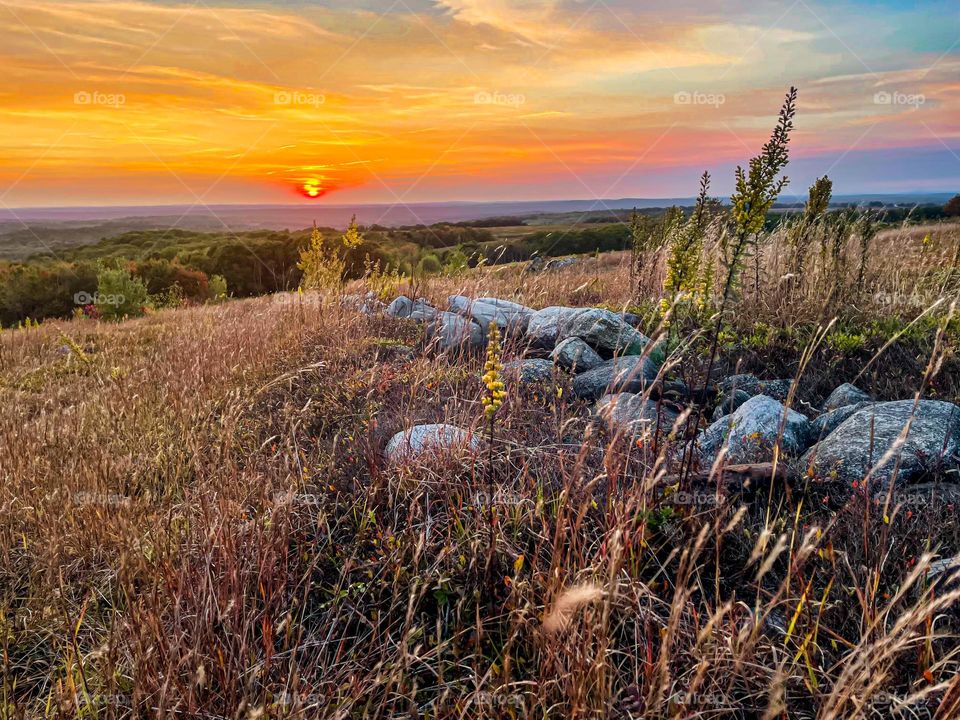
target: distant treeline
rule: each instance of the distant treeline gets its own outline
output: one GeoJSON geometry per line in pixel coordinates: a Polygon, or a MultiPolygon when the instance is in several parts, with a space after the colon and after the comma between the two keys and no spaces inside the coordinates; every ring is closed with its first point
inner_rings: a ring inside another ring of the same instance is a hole
{"type": "MultiPolygon", "coordinates": [[[[300,284],[299,253],[309,240],[309,231],[249,231],[233,233],[206,233],[177,229],[133,231],[95,243],[52,254],[36,254],[22,262],[0,262],[0,325],[12,326],[28,318],[70,317],[85,299],[98,294],[98,275],[103,267],[121,267],[140,280],[152,296],[161,297],[174,293],[187,302],[203,302],[210,298],[210,277],[219,276],[226,280],[228,293],[235,297],[247,297],[294,289],[300,284]]],[[[488,264],[528,259],[532,254],[555,255],[624,249],[630,246],[629,229],[623,225],[574,229],[564,232],[535,232],[525,237],[502,242],[488,229],[462,225],[442,224],[399,228],[362,227],[363,243],[344,251],[348,278],[360,277],[370,262],[411,274],[417,272],[432,273],[477,265],[482,260],[488,264]]],[[[324,237],[336,239],[341,231],[323,227],[324,237]]]]}
{"type": "MultiPolygon", "coordinates": [[[[0,262],[0,326],[12,326],[28,318],[69,317],[82,303],[78,300],[98,293],[98,275],[104,267],[123,268],[141,282],[152,296],[161,297],[173,294],[187,302],[203,302],[211,297],[210,278],[225,279],[230,296],[247,297],[294,289],[300,284],[299,253],[308,243],[310,231],[255,231],[206,233],[188,230],[136,230],[92,244],[70,248],[55,254],[37,254],[21,262],[0,262]]],[[[454,271],[481,263],[493,264],[528,260],[532,255],[551,256],[622,250],[632,247],[631,222],[637,223],[632,211],[617,210],[572,214],[570,229],[536,231],[537,219],[511,216],[452,224],[448,223],[391,228],[380,226],[361,227],[363,242],[344,251],[349,278],[360,277],[371,262],[409,274],[454,271]],[[490,228],[519,227],[530,225],[530,234],[500,240],[490,228]]],[[[948,215],[942,206],[924,206],[915,208],[870,207],[880,221],[896,225],[907,220],[922,222],[940,220],[948,215]]],[[[636,219],[653,227],[665,211],[658,208],[638,210],[636,219]]],[[[788,206],[770,214],[768,224],[772,227],[794,209],[788,206]]],[[[342,231],[323,227],[324,236],[335,240],[342,231]]],[[[689,213],[689,207],[674,212],[689,213]]]]}

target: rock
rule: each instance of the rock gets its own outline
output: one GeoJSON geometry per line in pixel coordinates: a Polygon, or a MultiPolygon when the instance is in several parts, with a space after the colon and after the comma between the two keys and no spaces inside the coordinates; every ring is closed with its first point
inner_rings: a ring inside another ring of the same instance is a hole
{"type": "MultiPolygon", "coordinates": [[[[437,344],[438,348],[443,351],[454,350],[470,350],[484,347],[484,334],[482,328],[475,322],[451,312],[438,312],[432,317],[427,317],[427,337],[437,344]]],[[[411,317],[416,319],[420,311],[415,310],[411,317]]]]}
{"type": "Polygon", "coordinates": [[[559,269],[573,265],[579,261],[574,257],[567,257],[565,258],[559,258],[550,260],[543,266],[543,270],[552,270],[559,269]]]}
{"type": "Polygon", "coordinates": [[[757,377],[751,374],[736,374],[728,377],[718,382],[716,386],[719,393],[728,393],[735,389],[747,392],[751,397],[762,393],[762,383],[757,377]]]}
{"type": "Polygon", "coordinates": [[[517,314],[527,314],[531,315],[536,311],[524,305],[515,302],[492,297],[481,297],[476,299],[476,302],[480,302],[494,306],[503,311],[511,312],[517,314]]]}
{"type": "Polygon", "coordinates": [[[873,401],[872,397],[852,384],[848,383],[844,383],[835,389],[826,400],[823,405],[823,412],[828,413],[842,407],[873,401]]]}
{"type": "Polygon", "coordinates": [[[769,381],[763,381],[761,393],[765,395],[781,402],[785,402],[793,385],[793,380],[789,379],[777,379],[769,381]]]}
{"type": "Polygon", "coordinates": [[[413,301],[408,297],[401,295],[391,302],[385,311],[387,315],[393,317],[408,318],[413,311],[413,301]]]}
{"type": "Polygon", "coordinates": [[[554,381],[554,366],[551,361],[542,359],[524,359],[504,363],[503,373],[507,383],[518,382],[520,386],[536,385],[550,383],[554,381]]]}
{"type": "Polygon", "coordinates": [[[490,302],[475,300],[459,295],[453,295],[448,298],[449,310],[472,319],[480,325],[486,335],[491,322],[495,322],[501,332],[509,334],[525,332],[533,311],[515,303],[495,304],[505,302],[494,299],[490,302]]]}
{"type": "Polygon", "coordinates": [[[643,436],[655,437],[659,433],[662,439],[666,439],[679,417],[679,413],[667,405],[641,394],[625,392],[603,396],[597,403],[594,409],[604,422],[611,434],[623,434],[632,438],[643,436]]]}
{"type": "Polygon", "coordinates": [[[525,273],[536,273],[542,271],[545,263],[544,259],[540,256],[536,254],[533,254],[525,268],[525,273]]]}
{"type": "Polygon", "coordinates": [[[624,312],[620,314],[623,320],[632,327],[639,328],[643,323],[643,318],[639,315],[629,312],[624,312]]]}
{"type": "Polygon", "coordinates": [[[751,374],[737,374],[726,378],[717,383],[717,389],[721,394],[725,394],[735,389],[744,391],[751,396],[764,395],[771,397],[781,402],[785,401],[794,381],[787,379],[763,381],[751,374]]]}
{"type": "Polygon", "coordinates": [[[629,355],[639,355],[651,340],[625,322],[621,316],[606,309],[594,308],[586,309],[570,318],[558,332],[557,341],[571,337],[578,337],[595,349],[608,354],[629,355]]]}
{"type": "Polygon", "coordinates": [[[405,296],[399,296],[387,307],[385,313],[390,316],[401,318],[409,318],[421,322],[431,319],[440,312],[434,308],[425,300],[421,298],[415,301],[405,296]]]}
{"type": "Polygon", "coordinates": [[[578,373],[590,370],[602,364],[603,360],[598,353],[579,337],[569,337],[558,344],[551,354],[551,358],[560,367],[573,373],[578,373]]]}
{"type": "Polygon", "coordinates": [[[573,383],[573,392],[577,397],[595,400],[608,393],[629,392],[640,392],[657,378],[658,368],[650,359],[639,356],[623,356],[605,362],[593,369],[577,375],[573,383]]]}
{"type": "Polygon", "coordinates": [[[721,397],[719,402],[712,416],[712,421],[716,421],[725,416],[733,412],[753,396],[743,390],[737,389],[725,392],[721,397]]]}
{"type": "Polygon", "coordinates": [[[370,316],[382,314],[385,309],[385,305],[379,300],[374,292],[370,291],[364,295],[352,294],[344,295],[341,299],[341,306],[356,310],[362,314],[370,316]]]}
{"type": "Polygon", "coordinates": [[[786,413],[786,420],[780,442],[781,452],[788,456],[797,456],[805,450],[811,442],[809,421],[801,414],[786,408],[778,401],[765,395],[756,395],[745,402],[733,413],[716,421],[699,434],[695,442],[702,470],[712,465],[722,447],[727,447],[726,462],[736,464],[767,462],[771,460],[782,422],[786,413]]]}
{"type": "Polygon", "coordinates": [[[907,483],[927,473],[960,467],[960,407],[951,403],[932,400],[920,400],[914,414],[914,400],[872,403],[856,411],[827,436],[811,448],[802,459],[802,469],[809,469],[813,476],[821,480],[836,480],[844,484],[864,480],[872,467],[871,477],[879,482],[880,487],[887,487],[892,479],[899,485],[907,483]],[[912,415],[913,419],[906,441],[886,458],[909,421],[912,415]],[[899,467],[894,479],[894,469],[899,457],[899,467]]]}
{"type": "Polygon", "coordinates": [[[530,318],[527,329],[527,337],[531,345],[551,350],[555,347],[561,332],[565,333],[564,337],[568,336],[565,331],[570,322],[585,311],[585,309],[559,306],[551,306],[535,312],[530,318]]]}
{"type": "Polygon", "coordinates": [[[830,434],[849,417],[859,410],[871,403],[861,402],[853,405],[845,405],[828,412],[822,414],[812,421],[812,425],[813,437],[819,441],[830,434]]]}
{"type": "Polygon", "coordinates": [[[463,429],[447,424],[426,424],[416,426],[396,434],[390,440],[385,449],[385,455],[390,462],[414,458],[429,452],[440,453],[466,449],[475,450],[479,445],[478,439],[463,429]]]}

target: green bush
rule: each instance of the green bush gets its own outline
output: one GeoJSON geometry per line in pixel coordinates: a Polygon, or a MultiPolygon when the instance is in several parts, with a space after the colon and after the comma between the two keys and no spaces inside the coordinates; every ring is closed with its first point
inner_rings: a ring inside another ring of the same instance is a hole
{"type": "Polygon", "coordinates": [[[127,317],[134,317],[142,315],[149,302],[149,292],[141,279],[133,276],[126,268],[112,268],[104,266],[100,268],[97,277],[98,290],[95,300],[95,305],[100,318],[117,320],[127,317]]]}

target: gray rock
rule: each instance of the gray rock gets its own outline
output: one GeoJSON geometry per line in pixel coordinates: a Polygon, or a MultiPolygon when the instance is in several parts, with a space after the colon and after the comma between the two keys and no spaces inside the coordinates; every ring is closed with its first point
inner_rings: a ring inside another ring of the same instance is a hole
{"type": "Polygon", "coordinates": [[[640,392],[656,379],[658,372],[657,365],[648,358],[637,356],[623,356],[605,362],[597,367],[576,376],[573,383],[573,392],[577,397],[595,400],[608,393],[629,392],[640,392]]]}
{"type": "Polygon", "coordinates": [[[563,369],[575,373],[591,370],[602,364],[603,360],[596,351],[580,338],[576,337],[570,337],[557,344],[550,357],[563,369]]]}
{"type": "Polygon", "coordinates": [[[621,315],[605,309],[593,308],[587,309],[571,318],[558,333],[557,341],[572,337],[579,337],[596,350],[609,354],[632,355],[639,355],[650,341],[648,337],[641,333],[625,322],[621,315]]]}
{"type": "Polygon", "coordinates": [[[777,379],[769,381],[763,381],[761,393],[765,395],[781,402],[785,402],[793,385],[793,380],[789,379],[777,379]]]}
{"type": "Polygon", "coordinates": [[[548,261],[543,267],[544,270],[553,270],[571,266],[578,262],[577,258],[573,257],[568,257],[564,258],[559,258],[548,261]]]}
{"type": "Polygon", "coordinates": [[[453,295],[448,298],[448,304],[451,311],[472,319],[479,324],[486,335],[491,322],[495,322],[501,331],[508,334],[525,332],[533,311],[522,306],[493,299],[494,302],[475,300],[459,295],[453,295]]]}
{"type": "MultiPolygon", "coordinates": [[[[434,342],[441,351],[456,350],[470,350],[484,347],[484,334],[482,328],[475,322],[454,313],[446,312],[438,312],[432,317],[427,317],[427,337],[434,342]]],[[[411,317],[416,317],[420,311],[415,310],[411,317]]]]}
{"type": "Polygon", "coordinates": [[[507,384],[517,383],[521,386],[536,385],[550,383],[554,380],[554,366],[551,361],[542,359],[524,359],[504,363],[504,376],[507,384]]]}
{"type": "Polygon", "coordinates": [[[559,306],[551,306],[535,312],[530,318],[527,329],[527,337],[532,346],[553,350],[562,332],[567,338],[566,328],[575,318],[586,311],[585,309],[559,306]]]}
{"type": "Polygon", "coordinates": [[[860,402],[852,405],[845,405],[828,412],[822,414],[812,421],[812,427],[813,437],[818,440],[822,439],[829,435],[847,419],[856,412],[871,403],[864,402],[860,402]]]}
{"type": "Polygon", "coordinates": [[[415,301],[405,296],[400,295],[384,310],[388,316],[413,319],[417,321],[421,322],[431,319],[437,315],[439,311],[434,308],[425,300],[421,298],[415,301]]]}
{"type": "Polygon", "coordinates": [[[624,312],[620,315],[626,323],[635,328],[637,328],[643,324],[643,318],[639,315],[629,312],[624,312]]]}
{"type": "Polygon", "coordinates": [[[850,383],[844,383],[835,389],[826,400],[823,405],[823,411],[826,413],[843,407],[865,402],[869,402],[874,399],[865,392],[850,383]]]}
{"type": "Polygon", "coordinates": [[[467,449],[474,450],[480,445],[478,439],[463,429],[447,424],[426,424],[416,426],[396,434],[390,440],[385,449],[385,454],[389,462],[415,458],[429,452],[441,453],[467,449]]]}
{"type": "Polygon", "coordinates": [[[384,304],[379,300],[374,292],[370,291],[364,295],[352,294],[343,295],[340,301],[342,306],[348,308],[356,310],[362,314],[370,316],[381,314],[385,309],[384,304]]]}
{"type": "Polygon", "coordinates": [[[388,316],[403,318],[408,318],[413,311],[413,301],[408,297],[401,295],[391,302],[385,311],[388,316]]]}
{"type": "Polygon", "coordinates": [[[914,414],[914,400],[890,402],[873,403],[856,411],[829,435],[811,448],[802,458],[803,468],[809,468],[815,477],[822,480],[836,480],[844,484],[864,480],[872,468],[872,477],[882,487],[887,487],[892,479],[898,485],[907,483],[929,472],[960,468],[960,407],[948,402],[929,400],[919,401],[914,414]],[[901,444],[896,442],[912,416],[913,418],[906,440],[901,444]],[[900,459],[895,479],[893,470],[900,459]]]}
{"type": "Polygon", "coordinates": [[[788,456],[797,456],[810,445],[810,424],[806,417],[785,407],[778,401],[765,395],[756,395],[745,402],[733,413],[713,423],[697,437],[696,446],[702,470],[709,469],[722,447],[727,447],[726,462],[733,464],[765,462],[772,460],[774,447],[785,415],[786,420],[780,442],[781,452],[788,456]]]}
{"type": "Polygon", "coordinates": [[[480,297],[475,301],[495,306],[500,310],[517,314],[524,314],[531,315],[537,311],[519,303],[492,297],[480,297]]]}
{"type": "Polygon", "coordinates": [[[722,395],[717,406],[712,416],[712,421],[714,422],[736,410],[752,397],[750,394],[743,390],[738,389],[728,391],[722,395]]]}
{"type": "Polygon", "coordinates": [[[785,401],[794,381],[787,379],[782,379],[763,381],[751,374],[737,374],[726,378],[717,383],[717,389],[721,394],[725,394],[735,389],[745,392],[750,396],[765,395],[781,402],[785,401]]]}
{"type": "Polygon", "coordinates": [[[654,438],[659,431],[660,437],[666,440],[680,414],[668,406],[643,394],[627,393],[619,393],[604,396],[596,403],[595,410],[611,433],[625,435],[632,438],[646,435],[654,438]]]}
{"type": "Polygon", "coordinates": [[[718,382],[716,386],[719,393],[727,393],[735,389],[744,391],[752,396],[757,395],[762,393],[762,382],[755,376],[751,374],[737,374],[728,377],[718,382]]]}

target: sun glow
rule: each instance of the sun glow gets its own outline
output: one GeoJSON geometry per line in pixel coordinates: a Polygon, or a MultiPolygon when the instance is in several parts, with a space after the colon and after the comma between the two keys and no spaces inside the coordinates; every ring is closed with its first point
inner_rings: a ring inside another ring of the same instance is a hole
{"type": "Polygon", "coordinates": [[[301,189],[301,191],[306,197],[313,198],[317,198],[325,194],[325,190],[321,186],[321,182],[316,179],[310,179],[303,182],[301,189]]]}

